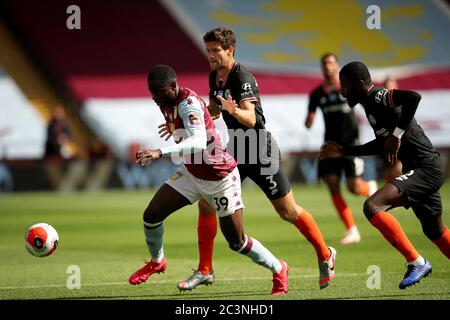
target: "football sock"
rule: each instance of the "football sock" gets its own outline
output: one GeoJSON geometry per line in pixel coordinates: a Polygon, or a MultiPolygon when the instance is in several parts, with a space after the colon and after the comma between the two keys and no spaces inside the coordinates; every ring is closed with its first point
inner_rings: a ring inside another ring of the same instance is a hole
{"type": "Polygon", "coordinates": [[[396,218],[387,212],[381,211],[374,216],[370,221],[371,224],[380,231],[387,241],[399,251],[405,258],[407,262],[411,262],[415,260],[419,257],[419,253],[417,251],[411,243],[396,218]]]}
{"type": "Polygon", "coordinates": [[[336,194],[332,196],[332,200],[334,204],[334,205],[338,212],[347,230],[350,230],[355,224],[352,214],[351,210],[347,205],[341,194],[336,194]]]}
{"type": "Polygon", "coordinates": [[[203,215],[199,214],[198,219],[198,225],[197,230],[198,236],[198,240],[199,260],[198,269],[202,274],[207,275],[213,271],[212,264],[213,250],[214,244],[214,240],[217,233],[217,219],[216,215],[203,215]]]}
{"type": "Polygon", "coordinates": [[[368,196],[370,192],[370,187],[368,182],[363,180],[359,180],[357,184],[357,194],[360,195],[364,196],[368,196]]]}
{"type": "Polygon", "coordinates": [[[266,248],[257,240],[249,236],[245,236],[245,240],[244,245],[237,251],[240,253],[247,256],[253,260],[256,263],[263,266],[268,269],[269,269],[274,273],[278,273],[282,271],[282,266],[279,260],[266,248]]]}
{"type": "Polygon", "coordinates": [[[408,265],[412,265],[417,266],[423,265],[425,264],[425,260],[422,256],[418,255],[420,256],[416,259],[407,263],[408,265]]]}
{"type": "Polygon", "coordinates": [[[151,261],[158,263],[161,261],[164,256],[163,247],[163,237],[164,229],[162,221],[158,224],[151,224],[144,221],[144,230],[145,238],[151,257],[151,261]]]}
{"type": "Polygon", "coordinates": [[[450,259],[450,231],[446,226],[443,234],[440,238],[436,240],[432,240],[433,243],[437,245],[441,252],[449,259],[450,259]]]}
{"type": "Polygon", "coordinates": [[[294,224],[297,228],[314,247],[319,261],[323,261],[327,260],[330,256],[330,251],[324,240],[320,230],[311,214],[308,211],[304,210],[298,217],[294,224]]]}

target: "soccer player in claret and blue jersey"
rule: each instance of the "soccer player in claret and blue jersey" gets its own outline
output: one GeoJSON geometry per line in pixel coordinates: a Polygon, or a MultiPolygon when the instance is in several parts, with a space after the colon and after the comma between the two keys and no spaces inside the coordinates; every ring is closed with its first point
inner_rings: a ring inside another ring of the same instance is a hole
{"type": "MultiPolygon", "coordinates": [[[[320,58],[324,81],[319,86],[312,91],[309,97],[308,113],[305,121],[305,125],[308,129],[311,128],[315,118],[317,108],[321,109],[325,125],[325,141],[333,141],[344,147],[359,144],[359,134],[358,127],[354,111],[348,104],[346,100],[340,93],[339,71],[340,67],[337,57],[334,53],[326,53],[320,58]]],[[[340,240],[342,244],[346,244],[355,243],[360,241],[360,234],[353,218],[352,212],[343,197],[340,186],[342,173],[345,173],[348,190],[354,194],[365,196],[370,196],[376,191],[377,187],[376,181],[372,180],[367,182],[362,179],[364,162],[361,158],[347,156],[339,158],[319,160],[318,167],[318,174],[326,184],[332,197],[332,201],[337,211],[347,230],[344,237],[340,240]]]]}
{"type": "Polygon", "coordinates": [[[439,190],[445,179],[443,174],[440,156],[414,117],[421,98],[417,92],[402,90],[388,90],[382,87],[377,87],[373,85],[370,74],[366,65],[360,62],[353,62],[344,66],[340,72],[341,91],[343,96],[347,98],[349,105],[353,106],[359,103],[363,105],[368,120],[377,138],[363,145],[342,147],[333,142],[327,142],[322,145],[320,158],[332,158],[347,155],[367,155],[382,154],[391,165],[398,159],[403,163],[403,175],[395,178],[387,183],[365,201],[363,209],[365,215],[372,225],[379,230],[388,242],[403,255],[407,263],[407,271],[398,288],[403,289],[416,283],[431,273],[432,267],[429,261],[421,256],[409,240],[396,218],[387,211],[393,208],[400,207],[411,208],[421,223],[424,234],[435,244],[446,257],[450,259],[450,231],[442,222],[442,205],[439,190]]]}
{"type": "MultiPolygon", "coordinates": [[[[288,180],[281,166],[280,152],[275,140],[265,128],[265,120],[259,94],[258,85],[252,73],[235,60],[236,39],[233,31],[226,28],[217,28],[207,32],[203,38],[207,55],[211,70],[209,81],[210,92],[208,108],[213,116],[222,116],[228,128],[230,139],[227,149],[236,159],[238,163],[238,169],[242,180],[249,178],[255,182],[265,194],[270,201],[281,218],[293,224],[313,246],[316,252],[319,268],[319,288],[325,288],[333,281],[336,250],[326,245],[320,230],[311,214],[296,203],[288,180]]],[[[200,200],[199,205],[198,231],[199,245],[199,264],[193,275],[178,284],[179,290],[191,290],[201,284],[210,284],[215,281],[212,266],[213,246],[217,228],[216,210],[219,206],[210,206],[206,201],[200,200]]]]}
{"type": "Polygon", "coordinates": [[[217,213],[219,217],[221,230],[231,249],[248,257],[273,273],[273,283],[272,294],[286,294],[288,290],[288,265],[283,261],[278,259],[258,241],[244,233],[243,222],[243,205],[241,194],[240,178],[235,159],[223,150],[220,138],[204,102],[195,92],[178,85],[175,71],[169,65],[157,65],[148,73],[148,87],[154,100],[164,115],[166,126],[177,144],[163,148],[138,151],[136,156],[138,164],[143,166],[162,157],[183,157],[184,163],[181,167],[156,193],[143,214],[145,239],[152,259],[146,262],[144,266],[132,274],[129,279],[130,284],[136,285],[144,282],[154,273],[164,272],[168,264],[163,249],[164,220],[171,214],[187,205],[194,203],[201,198],[211,205],[218,204],[217,213]]]}

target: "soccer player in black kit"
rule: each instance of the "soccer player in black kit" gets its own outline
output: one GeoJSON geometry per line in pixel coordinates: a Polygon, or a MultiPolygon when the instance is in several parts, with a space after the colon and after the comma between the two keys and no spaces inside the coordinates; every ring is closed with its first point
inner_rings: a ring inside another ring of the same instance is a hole
{"type": "MultiPolygon", "coordinates": [[[[353,109],[348,105],[347,101],[340,93],[339,71],[340,67],[337,57],[334,53],[325,53],[320,60],[324,81],[312,91],[309,97],[308,112],[305,121],[305,125],[308,129],[312,126],[315,119],[317,107],[321,109],[325,125],[325,141],[333,141],[344,147],[359,144],[359,132],[355,114],[353,109]]],[[[326,184],[331,195],[333,203],[338,213],[346,228],[346,232],[344,236],[341,240],[342,244],[358,243],[361,238],[353,217],[352,212],[343,197],[340,186],[342,173],[345,173],[347,187],[349,191],[356,195],[369,196],[375,192],[377,188],[377,184],[374,180],[367,182],[362,179],[364,162],[361,158],[347,156],[334,159],[325,159],[319,160],[318,167],[318,175],[326,184]]]]}
{"type": "MultiPolygon", "coordinates": [[[[315,248],[319,266],[319,285],[321,289],[327,287],[334,277],[334,264],[336,253],[335,249],[327,246],[324,240],[320,230],[311,214],[296,203],[288,180],[281,166],[280,153],[274,139],[265,128],[265,121],[259,95],[257,82],[252,74],[235,60],[234,56],[236,45],[235,35],[232,30],[224,28],[217,28],[207,32],[203,38],[209,63],[212,71],[209,78],[210,91],[208,108],[212,116],[222,116],[228,128],[230,139],[226,150],[235,157],[238,163],[238,168],[242,181],[248,177],[254,181],[264,192],[281,218],[293,224],[315,248]]],[[[199,204],[198,235],[199,239],[199,266],[192,276],[178,284],[179,290],[190,290],[201,284],[210,284],[214,282],[214,274],[212,268],[212,259],[214,240],[217,228],[216,208],[211,207],[206,201],[200,199],[199,204]]]]}
{"type": "Polygon", "coordinates": [[[422,129],[414,118],[421,97],[417,92],[402,90],[388,90],[382,87],[375,87],[372,83],[370,74],[366,65],[360,62],[353,62],[344,66],[340,72],[341,91],[343,96],[347,98],[350,107],[359,103],[363,105],[367,118],[375,133],[376,139],[363,145],[346,147],[342,147],[333,142],[325,142],[321,149],[320,158],[327,158],[338,157],[345,155],[365,155],[382,154],[390,164],[394,163],[397,159],[401,160],[403,167],[403,174],[387,183],[365,201],[363,210],[365,215],[372,225],[380,231],[387,241],[393,245],[405,258],[407,262],[407,271],[399,286],[401,290],[418,282],[432,272],[432,267],[429,261],[421,256],[410,242],[396,218],[387,211],[393,208],[402,206],[406,208],[411,207],[421,224],[424,233],[440,250],[450,260],[450,231],[442,222],[442,206],[439,190],[444,181],[444,177],[439,154],[434,148],[422,129]]]}

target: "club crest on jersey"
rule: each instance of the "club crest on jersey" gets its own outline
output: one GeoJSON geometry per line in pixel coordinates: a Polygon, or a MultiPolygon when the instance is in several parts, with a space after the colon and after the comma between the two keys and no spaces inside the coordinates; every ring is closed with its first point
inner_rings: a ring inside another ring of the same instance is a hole
{"type": "Polygon", "coordinates": [[[247,82],[242,85],[242,89],[247,91],[251,89],[251,84],[247,82]]]}
{"type": "Polygon", "coordinates": [[[189,121],[191,125],[200,125],[201,123],[200,116],[196,114],[190,114],[189,117],[189,121]]]}
{"type": "Polygon", "coordinates": [[[374,116],[373,115],[369,115],[368,118],[368,120],[371,125],[371,126],[375,126],[376,124],[376,120],[374,116]]]}

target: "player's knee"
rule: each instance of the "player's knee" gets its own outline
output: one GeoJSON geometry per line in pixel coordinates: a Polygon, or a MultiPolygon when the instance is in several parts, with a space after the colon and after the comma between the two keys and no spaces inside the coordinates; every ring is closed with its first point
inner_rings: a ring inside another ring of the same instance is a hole
{"type": "Polygon", "coordinates": [[[215,215],[216,211],[215,210],[206,200],[201,199],[198,201],[198,205],[199,213],[202,215],[215,215]]]}
{"type": "Polygon", "coordinates": [[[276,208],[276,210],[280,217],[284,220],[289,221],[290,219],[291,214],[290,210],[286,207],[278,207],[280,208],[276,208]]]}
{"type": "Polygon", "coordinates": [[[159,220],[158,210],[159,210],[157,205],[152,205],[150,204],[145,210],[143,216],[143,218],[144,222],[154,224],[152,223],[156,223],[161,222],[157,220],[159,220]]]}
{"type": "Polygon", "coordinates": [[[278,214],[283,220],[291,222],[295,222],[297,220],[299,212],[303,210],[294,203],[282,203],[280,204],[275,205],[275,208],[278,214]]]}
{"type": "Polygon", "coordinates": [[[376,215],[378,206],[376,204],[371,198],[369,198],[364,202],[363,209],[364,214],[369,221],[376,215]]]}

